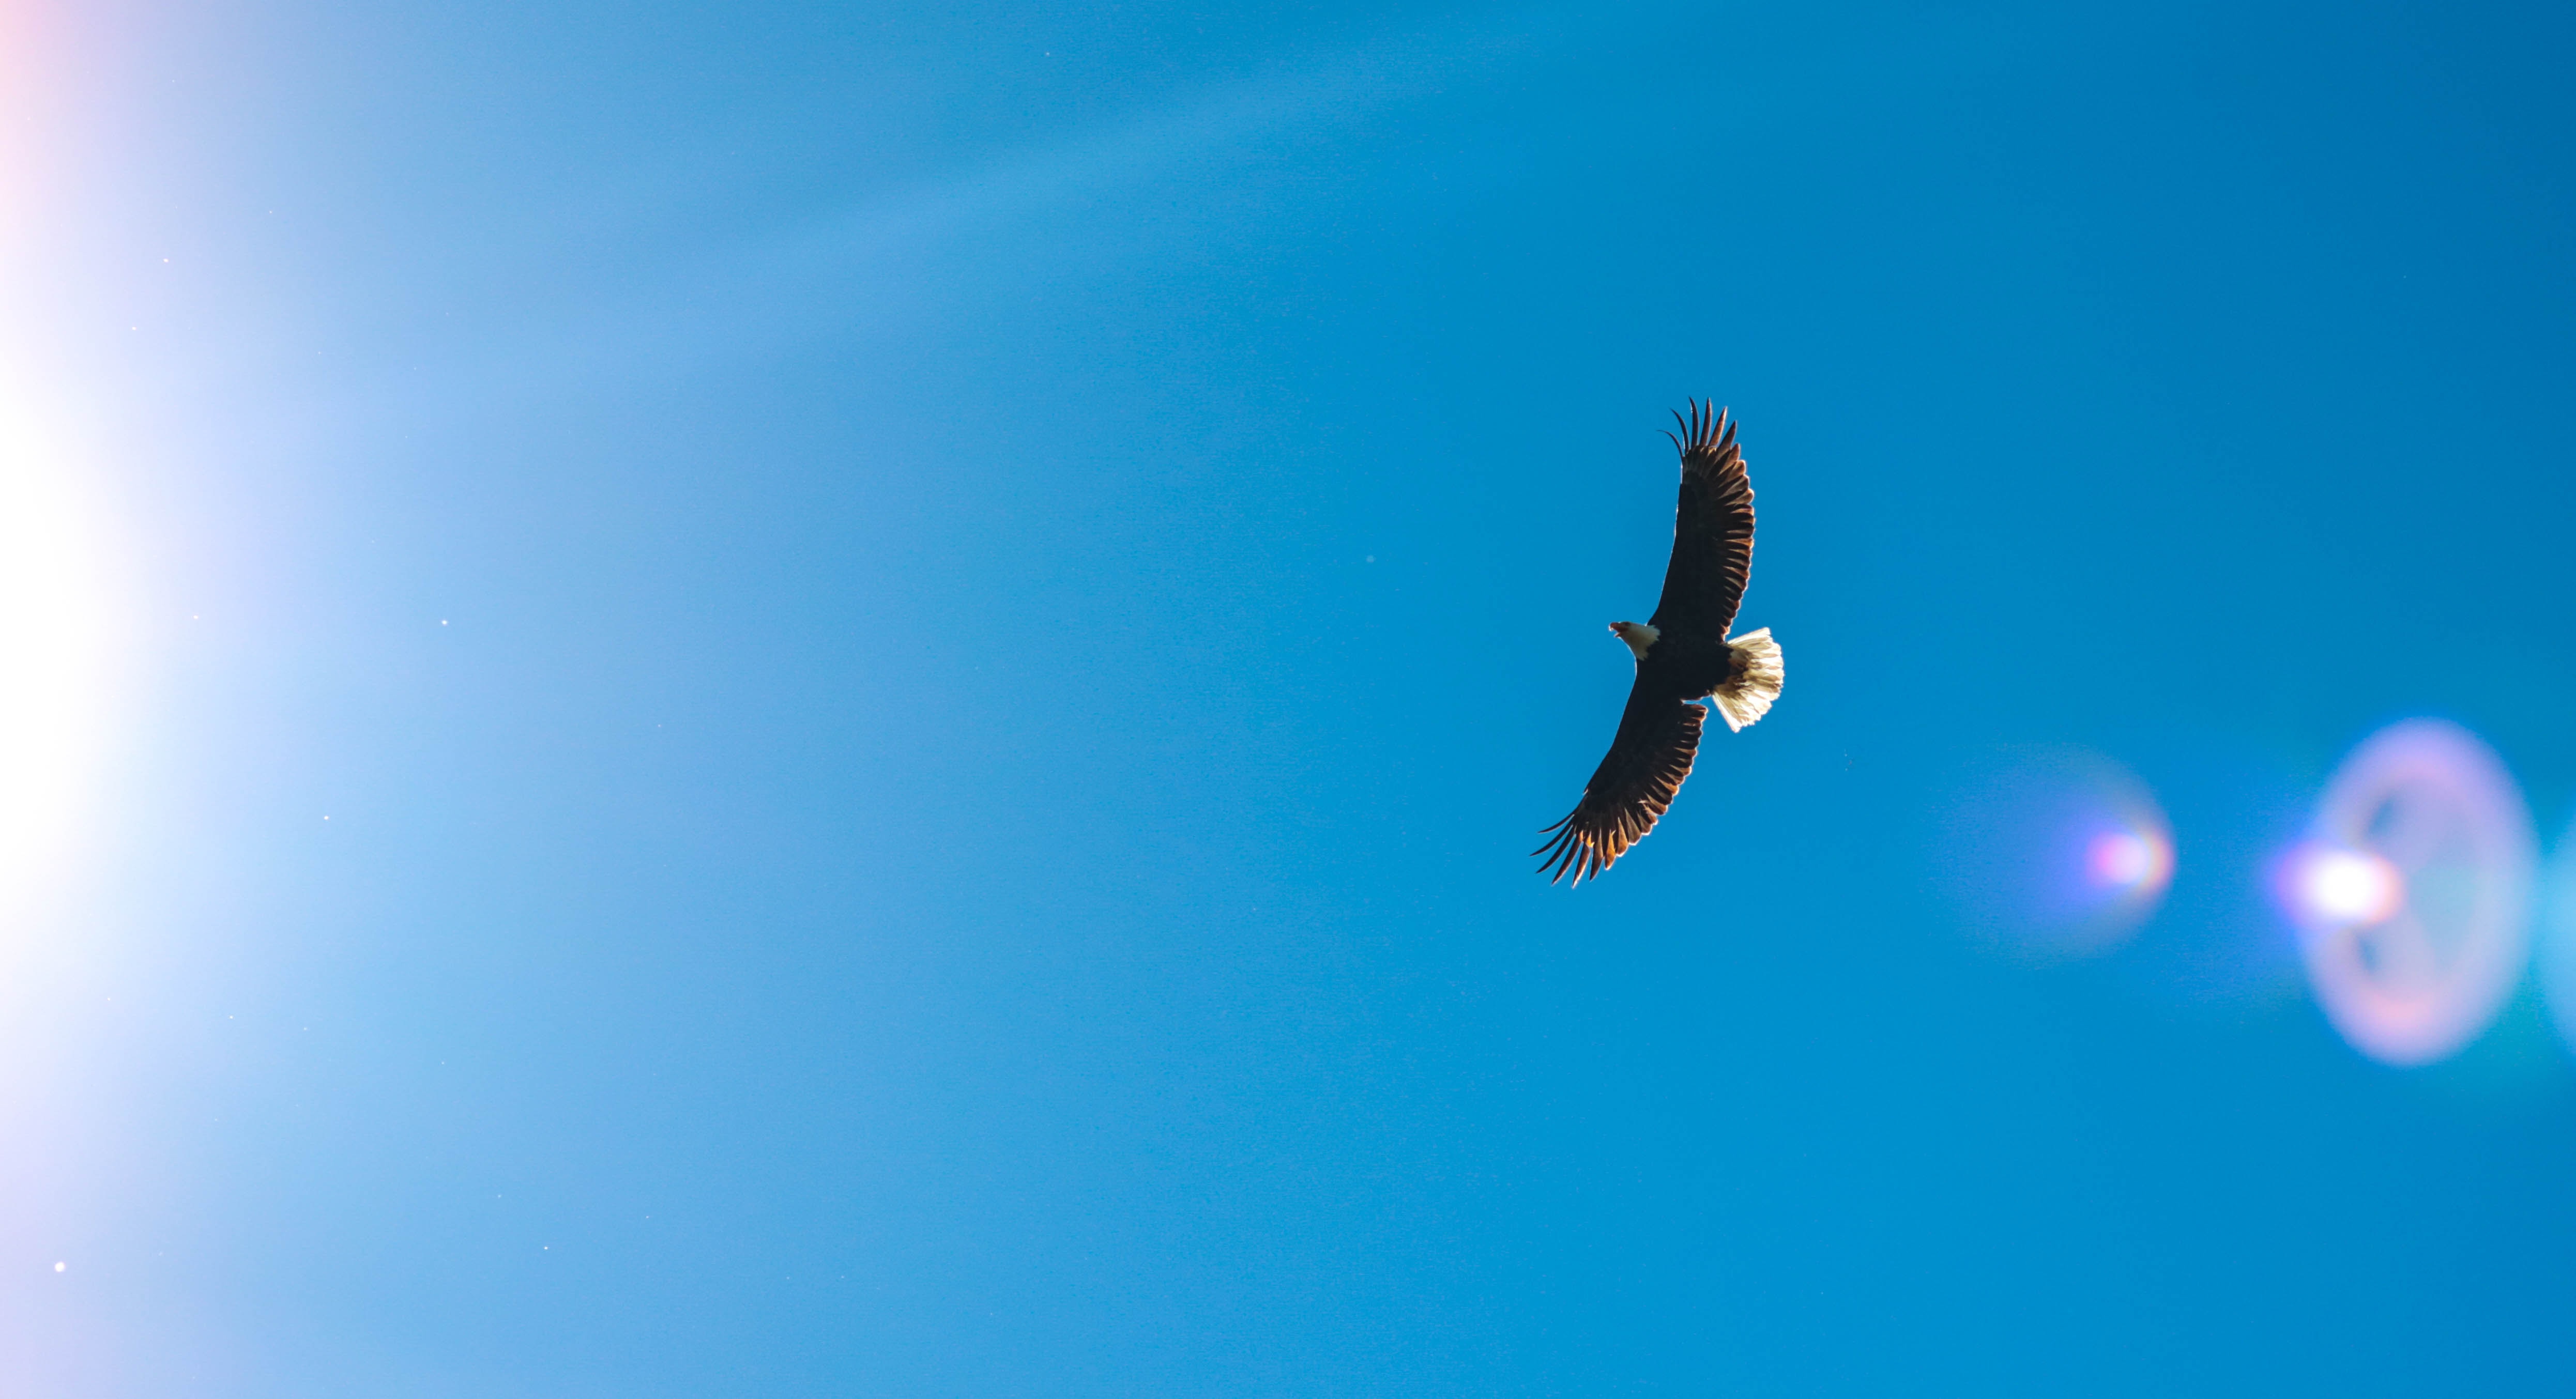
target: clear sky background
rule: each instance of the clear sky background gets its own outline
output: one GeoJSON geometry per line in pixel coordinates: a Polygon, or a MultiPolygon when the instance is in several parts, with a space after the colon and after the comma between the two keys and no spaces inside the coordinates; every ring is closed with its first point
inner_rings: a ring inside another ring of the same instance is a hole
{"type": "Polygon", "coordinates": [[[2574,802],[2576,32],[2557,6],[1433,7],[100,4],[0,3],[0,435],[13,496],[15,838],[0,946],[0,1386],[53,1396],[1233,1396],[2541,1393],[2576,1383],[2576,1067],[2531,983],[2466,1053],[2410,1071],[2356,1054],[2317,1011],[2259,875],[2351,745],[2395,718],[2448,717],[2495,745],[2553,848],[2574,802]],[[1526,858],[1606,746],[1631,668],[1603,623],[1650,612],[1671,532],[1670,408],[1711,393],[1739,414],[1762,524],[1744,620],[1783,639],[1787,695],[1759,727],[1714,738],[1664,826],[1597,886],[1549,889],[1526,858]],[[2118,761],[2163,802],[2180,852],[2170,899],[2125,947],[2069,962],[2003,954],[1965,925],[1938,868],[1959,793],[2040,744],[2118,761]]]}

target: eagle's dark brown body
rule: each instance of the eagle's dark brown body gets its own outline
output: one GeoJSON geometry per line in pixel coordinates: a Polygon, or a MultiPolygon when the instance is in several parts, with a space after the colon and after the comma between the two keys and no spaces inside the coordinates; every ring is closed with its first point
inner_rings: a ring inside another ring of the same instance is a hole
{"type": "Polygon", "coordinates": [[[1553,878],[1597,876],[1653,827],[1690,773],[1707,711],[1699,701],[1713,699],[1731,729],[1758,720],[1781,690],[1780,650],[1765,628],[1736,639],[1727,636],[1748,580],[1754,520],[1751,491],[1730,419],[1696,403],[1681,425],[1688,437],[1675,439],[1683,457],[1674,545],[1661,600],[1649,624],[1612,624],[1637,655],[1636,677],[1613,742],[1573,812],[1550,828],[1554,836],[1538,853],[1553,878]]]}
{"type": "Polygon", "coordinates": [[[1665,632],[1638,662],[1637,684],[1642,687],[1651,684],[1655,692],[1691,701],[1705,700],[1742,669],[1734,647],[1724,640],[1687,632],[1665,632]]]}

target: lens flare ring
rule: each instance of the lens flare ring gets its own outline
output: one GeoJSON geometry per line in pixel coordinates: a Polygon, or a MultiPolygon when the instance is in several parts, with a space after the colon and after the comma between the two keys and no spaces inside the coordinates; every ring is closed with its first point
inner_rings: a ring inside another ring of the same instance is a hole
{"type": "Polygon", "coordinates": [[[2510,775],[2487,745],[2454,724],[2411,719],[2375,733],[2344,760],[2320,801],[2307,839],[2284,854],[2273,869],[2273,893],[2296,928],[2312,989],[2327,1017],[2351,1045],[2382,1062],[2412,1066],[2442,1059],[2476,1038],[2497,1015],[2524,967],[2536,845],[2527,808],[2510,775]]]}

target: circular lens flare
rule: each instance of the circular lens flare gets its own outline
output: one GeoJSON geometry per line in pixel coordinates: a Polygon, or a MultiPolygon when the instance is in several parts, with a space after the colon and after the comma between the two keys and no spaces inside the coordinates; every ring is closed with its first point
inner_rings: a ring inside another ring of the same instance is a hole
{"type": "Polygon", "coordinates": [[[2519,790],[2492,751],[2464,729],[2439,721],[2413,720],[2392,726],[2366,740],[2340,766],[2317,807],[2309,838],[2285,854],[2274,869],[2274,895],[2297,930],[2311,987],[2327,1017],[2350,1044],[2381,1061],[2410,1066],[2444,1058],[2480,1035],[2500,1010],[2524,964],[2537,844],[2519,790]]]}
{"type": "Polygon", "coordinates": [[[2541,944],[2538,958],[2542,990],[2561,1039],[2572,1051],[2576,1051],[2576,821],[2561,836],[2546,879],[2540,929],[2541,944]]]}

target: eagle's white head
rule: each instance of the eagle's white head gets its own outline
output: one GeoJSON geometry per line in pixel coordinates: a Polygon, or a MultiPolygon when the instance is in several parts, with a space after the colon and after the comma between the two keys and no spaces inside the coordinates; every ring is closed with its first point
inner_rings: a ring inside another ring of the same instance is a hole
{"type": "Polygon", "coordinates": [[[1627,644],[1636,658],[1642,660],[1649,649],[1660,637],[1659,630],[1649,624],[1624,621],[1609,623],[1609,629],[1627,644]]]}

